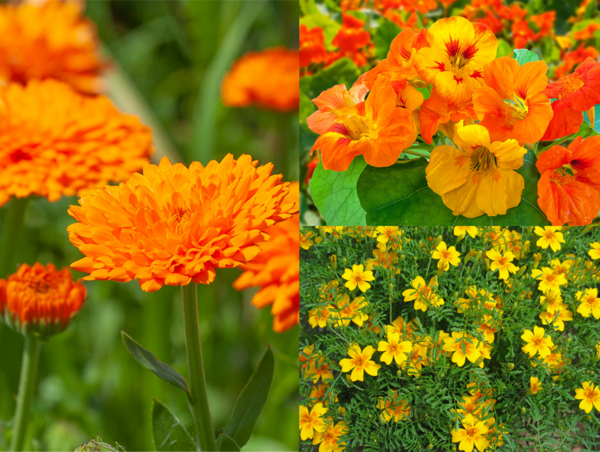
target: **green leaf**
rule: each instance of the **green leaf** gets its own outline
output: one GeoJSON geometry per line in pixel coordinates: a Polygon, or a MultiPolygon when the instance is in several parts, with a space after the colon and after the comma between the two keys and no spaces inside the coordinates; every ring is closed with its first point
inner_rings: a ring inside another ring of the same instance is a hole
{"type": "Polygon", "coordinates": [[[377,58],[381,60],[386,58],[392,41],[402,30],[398,25],[391,21],[385,20],[374,31],[373,41],[375,48],[375,54],[377,58]]]}
{"type": "Polygon", "coordinates": [[[304,92],[300,92],[300,97],[299,116],[300,124],[308,130],[309,130],[306,124],[306,118],[310,116],[314,112],[318,109],[316,106],[304,92]]]}
{"type": "Polygon", "coordinates": [[[236,452],[240,451],[240,448],[235,441],[223,432],[217,437],[217,445],[218,451],[226,452],[236,452]]]}
{"type": "Polygon", "coordinates": [[[152,409],[152,439],[157,451],[197,451],[198,449],[189,434],[179,421],[167,407],[157,400],[153,398],[152,409]]]}
{"type": "Polygon", "coordinates": [[[536,53],[526,49],[515,49],[514,51],[513,58],[517,60],[517,61],[521,66],[526,63],[534,61],[539,61],[540,59],[536,53]]]}
{"type": "Polygon", "coordinates": [[[499,37],[498,42],[498,46],[496,56],[498,58],[506,56],[511,56],[513,53],[512,47],[510,45],[505,39],[499,37]]]}
{"type": "Polygon", "coordinates": [[[314,99],[322,92],[339,84],[345,84],[347,88],[351,87],[361,74],[360,69],[355,65],[353,61],[348,58],[342,58],[323,70],[312,76],[308,76],[300,78],[300,90],[307,95],[309,99],[314,99]]]}
{"type": "Polygon", "coordinates": [[[326,48],[330,51],[335,50],[332,44],[332,40],[341,28],[341,24],[334,20],[322,14],[317,12],[318,13],[308,14],[303,17],[301,17],[299,21],[300,25],[305,25],[309,29],[316,27],[322,28],[324,35],[326,48]]]}
{"type": "Polygon", "coordinates": [[[243,447],[250,437],[256,422],[266,402],[269,392],[273,377],[274,365],[274,357],[270,346],[268,346],[259,364],[238,398],[231,417],[223,433],[232,438],[239,447],[243,447]]]}
{"type": "Polygon", "coordinates": [[[426,159],[422,158],[384,168],[367,167],[358,180],[357,193],[362,206],[367,213],[366,218],[368,225],[422,226],[427,225],[464,225],[483,226],[488,225],[517,226],[546,225],[550,224],[537,205],[537,182],[540,176],[534,163],[535,155],[530,150],[524,159],[524,164],[517,172],[523,176],[525,185],[520,204],[516,207],[508,210],[506,214],[493,217],[485,215],[473,219],[454,215],[451,210],[444,205],[441,197],[433,192],[427,184],[425,169],[428,163],[426,159]]]}
{"type": "Polygon", "coordinates": [[[139,363],[154,373],[160,378],[176,387],[184,391],[189,395],[190,393],[185,378],[166,364],[157,359],[156,356],[136,342],[126,333],[122,331],[123,342],[128,350],[139,363]]]}
{"type": "MultiPolygon", "coordinates": [[[[587,136],[596,135],[600,132],[600,104],[599,104],[594,107],[595,115],[594,113],[595,119],[593,126],[593,130],[597,133],[589,133],[589,135],[587,136]]],[[[591,124],[590,125],[590,120],[588,117],[587,112],[584,112],[584,122],[582,125],[582,129],[584,129],[584,125],[588,125],[588,128],[591,124]]],[[[580,132],[581,134],[581,130],[580,128],[580,132]]]]}
{"type": "Polygon", "coordinates": [[[357,182],[367,164],[363,158],[355,158],[346,171],[338,172],[331,170],[324,170],[320,161],[313,174],[310,185],[311,195],[314,202],[328,225],[345,225],[349,226],[366,225],[365,211],[361,205],[357,192],[357,182]]]}

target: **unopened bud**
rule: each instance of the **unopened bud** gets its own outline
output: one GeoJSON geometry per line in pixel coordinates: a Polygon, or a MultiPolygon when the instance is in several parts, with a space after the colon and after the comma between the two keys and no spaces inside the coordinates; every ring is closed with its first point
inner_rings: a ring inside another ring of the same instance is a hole
{"type": "Polygon", "coordinates": [[[424,242],[421,240],[420,239],[418,243],[419,247],[423,248],[422,247],[424,246],[424,242]]]}
{"type": "Polygon", "coordinates": [[[326,238],[326,233],[324,228],[323,227],[319,227],[319,233],[321,237],[325,240],[326,238]]]}
{"type": "Polygon", "coordinates": [[[523,266],[521,266],[517,273],[515,277],[518,278],[520,278],[524,273],[527,269],[527,266],[525,265],[523,266]]]}
{"type": "Polygon", "coordinates": [[[525,229],[528,234],[531,234],[534,228],[534,226],[530,226],[525,229]]]}
{"type": "Polygon", "coordinates": [[[528,410],[524,407],[522,407],[521,410],[520,409],[522,415],[525,415],[527,411],[528,410]]]}
{"type": "Polygon", "coordinates": [[[392,293],[393,293],[394,289],[394,284],[390,283],[388,286],[389,292],[392,293]]]}
{"type": "Polygon", "coordinates": [[[484,357],[482,356],[473,364],[476,366],[480,366],[484,359],[484,357]]]}
{"type": "Polygon", "coordinates": [[[433,446],[434,448],[433,444],[430,443],[427,447],[426,449],[429,450],[433,450],[433,446]]]}
{"type": "Polygon", "coordinates": [[[466,264],[467,263],[475,256],[477,252],[476,251],[471,249],[467,254],[464,259],[464,263],[466,264]]]}
{"type": "Polygon", "coordinates": [[[326,325],[328,328],[332,328],[333,326],[333,322],[331,318],[327,318],[326,321],[326,325]]]}
{"type": "Polygon", "coordinates": [[[433,249],[436,249],[438,245],[442,242],[443,238],[441,235],[438,235],[433,245],[433,249]]]}
{"type": "MultiPolygon", "coordinates": [[[[110,445],[105,443],[101,440],[100,436],[97,436],[96,440],[92,440],[89,442],[78,447],[74,452],[116,452],[119,451],[110,445]]],[[[123,450],[125,449],[120,449],[123,450]]]]}
{"type": "Polygon", "coordinates": [[[600,355],[596,355],[593,359],[594,364],[595,363],[599,361],[600,361],[600,355]]]}
{"type": "Polygon", "coordinates": [[[401,369],[400,371],[399,369],[396,373],[397,377],[401,377],[402,375],[401,369]]]}
{"type": "Polygon", "coordinates": [[[547,301],[545,301],[542,306],[542,311],[546,311],[550,303],[547,301]]]}
{"type": "Polygon", "coordinates": [[[344,267],[345,268],[347,263],[347,259],[348,258],[344,257],[342,259],[342,264],[344,267]]]}
{"type": "Polygon", "coordinates": [[[349,374],[346,374],[345,377],[348,383],[352,383],[352,381],[349,374]]]}
{"type": "Polygon", "coordinates": [[[475,261],[473,262],[478,262],[482,256],[483,252],[482,250],[479,250],[475,255],[473,259],[475,261]]]}
{"type": "Polygon", "coordinates": [[[540,253],[534,253],[534,264],[533,268],[535,269],[538,267],[540,260],[541,262],[542,257],[540,253]]]}
{"type": "Polygon", "coordinates": [[[332,265],[333,270],[336,270],[337,266],[337,256],[334,254],[330,256],[331,267],[332,265]]]}
{"type": "Polygon", "coordinates": [[[405,257],[405,254],[400,254],[399,259],[400,261],[404,261],[405,257]]]}
{"type": "Polygon", "coordinates": [[[515,366],[514,363],[510,363],[510,361],[507,365],[507,369],[509,372],[513,370],[515,366]]]}

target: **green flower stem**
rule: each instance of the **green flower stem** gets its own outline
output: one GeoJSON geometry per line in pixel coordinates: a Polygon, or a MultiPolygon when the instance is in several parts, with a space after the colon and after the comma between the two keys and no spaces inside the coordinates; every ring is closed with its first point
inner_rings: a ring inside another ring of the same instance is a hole
{"type": "Polygon", "coordinates": [[[29,197],[25,198],[15,198],[14,196],[9,205],[1,242],[0,245],[0,278],[4,278],[10,273],[14,272],[14,266],[19,237],[23,224],[25,215],[29,201],[29,197]]]}
{"type": "Polygon", "coordinates": [[[206,381],[203,362],[198,317],[196,283],[191,283],[181,288],[182,296],[187,359],[189,371],[190,396],[188,398],[195,424],[201,451],[217,451],[207,396],[206,381]]]}
{"type": "Polygon", "coordinates": [[[428,159],[430,158],[430,154],[426,152],[421,152],[420,150],[416,149],[412,149],[408,148],[410,149],[405,149],[401,152],[405,154],[412,155],[425,158],[428,159]]]}
{"type": "Polygon", "coordinates": [[[25,438],[27,430],[30,407],[37,377],[37,373],[41,341],[38,336],[30,335],[26,335],[23,356],[16,410],[14,425],[13,435],[9,451],[17,452],[23,450],[25,438]]]}

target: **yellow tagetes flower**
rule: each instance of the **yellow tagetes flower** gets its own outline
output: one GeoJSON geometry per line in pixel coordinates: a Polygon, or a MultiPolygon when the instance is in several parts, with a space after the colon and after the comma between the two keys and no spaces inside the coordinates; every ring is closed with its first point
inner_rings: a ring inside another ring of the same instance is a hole
{"type": "Polygon", "coordinates": [[[543,328],[535,326],[533,332],[530,330],[525,330],[521,337],[527,344],[521,349],[532,357],[539,353],[540,357],[543,358],[549,355],[554,345],[550,336],[545,336],[545,331],[543,328]]]}
{"type": "Polygon", "coordinates": [[[443,350],[452,353],[452,362],[456,363],[461,368],[465,363],[466,358],[474,364],[482,355],[481,352],[484,344],[472,336],[464,332],[456,332],[452,332],[452,337],[448,337],[444,339],[444,343],[443,350]]]}
{"type": "Polygon", "coordinates": [[[487,129],[479,125],[463,126],[463,120],[457,126],[453,140],[457,147],[446,145],[436,147],[431,154],[430,160],[426,170],[428,185],[436,193],[441,196],[445,205],[452,210],[454,215],[463,215],[469,218],[474,218],[485,214],[493,216],[506,214],[507,210],[518,205],[521,200],[521,194],[524,188],[524,178],[514,170],[521,168],[526,151],[515,139],[491,142],[487,129]]]}
{"type": "Polygon", "coordinates": [[[467,233],[473,238],[474,238],[478,235],[479,231],[477,227],[473,226],[455,226],[453,231],[454,235],[458,237],[459,239],[463,239],[464,238],[466,233],[467,233]]]}
{"type": "Polygon", "coordinates": [[[371,271],[365,271],[363,265],[353,265],[351,270],[346,268],[342,278],[349,280],[344,284],[350,291],[355,290],[357,286],[364,293],[372,286],[366,281],[374,281],[375,279],[371,271]]]}
{"type": "Polygon", "coordinates": [[[556,274],[553,269],[545,267],[541,269],[543,270],[535,269],[532,270],[532,277],[533,277],[539,280],[539,290],[545,293],[553,291],[559,291],[561,285],[568,284],[564,274],[556,274]]]}
{"type": "Polygon", "coordinates": [[[326,426],[325,430],[322,432],[316,432],[313,438],[312,444],[315,445],[320,443],[319,452],[340,452],[344,450],[345,442],[339,442],[339,438],[347,432],[346,422],[342,421],[334,425],[333,423],[326,426]]]}
{"type": "Polygon", "coordinates": [[[384,421],[389,423],[393,417],[395,423],[397,423],[401,420],[409,419],[410,407],[406,400],[398,400],[398,391],[392,391],[392,397],[379,397],[378,399],[377,408],[383,410],[379,417],[384,421]]]}
{"type": "Polygon", "coordinates": [[[461,421],[463,428],[457,429],[459,430],[452,429],[451,433],[452,437],[452,442],[459,442],[459,450],[467,452],[472,452],[474,447],[476,447],[478,451],[482,452],[489,447],[489,442],[486,435],[489,431],[489,429],[485,422],[479,421],[471,414],[467,414],[461,421]]]}
{"type": "Polygon", "coordinates": [[[444,271],[449,269],[450,265],[457,266],[460,262],[460,254],[453,245],[449,249],[443,240],[442,240],[433,252],[432,257],[438,261],[438,268],[444,271]]]}
{"type": "Polygon", "coordinates": [[[543,388],[540,382],[538,377],[530,377],[530,390],[532,394],[537,394],[538,391],[543,390],[543,388]]]}
{"type": "Polygon", "coordinates": [[[582,388],[576,388],[576,394],[575,399],[580,399],[581,401],[578,407],[583,410],[589,414],[594,406],[600,412],[600,387],[596,386],[590,381],[582,382],[582,388]]]}
{"type": "Polygon", "coordinates": [[[362,351],[356,343],[349,348],[348,353],[351,359],[346,358],[341,360],[339,364],[342,366],[342,372],[348,372],[352,371],[350,377],[352,381],[363,381],[364,374],[365,370],[369,375],[377,376],[378,370],[382,367],[370,359],[375,351],[375,349],[371,346],[367,346],[362,351]]]}
{"type": "Polygon", "coordinates": [[[310,325],[311,325],[313,329],[317,327],[324,328],[331,313],[331,309],[328,305],[324,307],[319,307],[309,311],[308,314],[308,321],[310,325]]]}
{"type": "Polygon", "coordinates": [[[418,276],[412,282],[411,287],[413,288],[403,291],[404,301],[407,302],[414,300],[415,304],[414,306],[416,310],[421,310],[425,312],[429,306],[438,307],[444,304],[444,300],[435,293],[435,289],[438,285],[432,277],[429,284],[427,285],[422,277],[418,276]]]}
{"type": "Polygon", "coordinates": [[[400,237],[402,231],[399,230],[399,227],[391,226],[377,226],[376,230],[378,234],[377,237],[377,241],[380,243],[388,243],[389,240],[396,237],[400,237]]]}
{"type": "Polygon", "coordinates": [[[598,288],[592,289],[585,289],[585,291],[578,291],[576,294],[576,299],[581,302],[578,308],[577,307],[577,312],[581,314],[584,317],[588,317],[592,314],[596,319],[600,319],[600,298],[598,298],[598,288]]]}
{"type": "Polygon", "coordinates": [[[301,439],[304,440],[312,438],[315,431],[323,431],[325,428],[325,423],[321,418],[327,411],[327,410],[322,403],[316,403],[309,413],[308,407],[300,405],[299,410],[299,426],[301,439]]]}
{"type": "Polygon", "coordinates": [[[317,383],[320,379],[324,382],[327,380],[331,380],[334,378],[328,364],[327,364],[322,356],[318,356],[314,358],[316,359],[310,361],[309,368],[306,374],[307,378],[313,381],[313,383],[317,383]],[[310,378],[307,377],[310,376],[310,378]]]}
{"type": "Polygon", "coordinates": [[[588,251],[588,253],[592,259],[597,260],[595,259],[600,259],[600,243],[596,242],[595,242],[591,244],[592,249],[588,251]]]}
{"type": "Polygon", "coordinates": [[[499,269],[499,278],[504,280],[508,279],[509,273],[516,273],[519,268],[510,262],[515,258],[512,252],[508,251],[503,255],[498,252],[499,251],[491,250],[486,252],[486,256],[492,260],[491,267],[490,267],[492,271],[499,269]]]}
{"type": "Polygon", "coordinates": [[[564,331],[564,321],[573,321],[573,313],[568,310],[568,305],[560,303],[562,304],[554,304],[551,309],[549,306],[548,310],[540,314],[540,318],[545,325],[551,324],[554,329],[558,329],[560,331],[564,331]]]}
{"type": "Polygon", "coordinates": [[[562,232],[558,232],[560,229],[560,227],[547,226],[543,228],[538,226],[536,226],[534,230],[535,234],[541,237],[536,243],[540,248],[547,249],[549,245],[554,252],[555,252],[561,249],[560,243],[565,243],[562,232]]]}
{"type": "Polygon", "coordinates": [[[380,361],[384,362],[389,366],[394,358],[394,360],[398,366],[405,364],[408,355],[412,350],[412,343],[409,341],[404,341],[400,342],[400,335],[392,331],[388,331],[387,336],[387,341],[380,341],[377,350],[384,352],[380,357],[380,361]]]}
{"type": "Polygon", "coordinates": [[[368,315],[363,310],[368,306],[368,302],[362,297],[357,297],[351,303],[348,295],[345,294],[337,299],[336,304],[331,310],[331,319],[332,317],[334,327],[348,326],[352,320],[357,326],[362,326],[364,321],[368,319],[368,315]]]}

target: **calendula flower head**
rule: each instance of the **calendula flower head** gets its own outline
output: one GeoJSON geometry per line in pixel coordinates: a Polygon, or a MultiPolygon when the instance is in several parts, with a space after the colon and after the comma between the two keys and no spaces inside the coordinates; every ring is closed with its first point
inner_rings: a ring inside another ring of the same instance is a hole
{"type": "Polygon", "coordinates": [[[377,376],[378,370],[382,367],[371,360],[373,353],[374,355],[375,350],[372,346],[368,346],[361,350],[360,345],[354,344],[349,348],[348,353],[350,359],[346,358],[341,360],[339,364],[342,368],[342,372],[352,372],[349,378],[353,381],[363,381],[364,377],[364,372],[366,372],[370,375],[377,376]]]}
{"type": "Polygon", "coordinates": [[[511,263],[515,256],[509,251],[503,255],[498,252],[494,250],[490,250],[486,252],[486,256],[492,261],[490,268],[494,272],[497,268],[499,272],[499,278],[502,279],[507,280],[509,276],[509,272],[514,274],[518,271],[518,267],[511,263]]]}
{"type": "Polygon", "coordinates": [[[539,353],[540,358],[543,358],[549,355],[554,345],[550,336],[546,336],[544,328],[534,326],[533,332],[530,330],[525,330],[521,337],[526,343],[522,348],[524,352],[528,353],[529,356],[532,357],[539,353]]]}
{"type": "Polygon", "coordinates": [[[342,452],[345,448],[345,442],[340,442],[340,437],[347,433],[348,430],[344,421],[342,421],[335,424],[331,423],[327,424],[323,432],[315,432],[312,443],[313,445],[320,444],[319,448],[319,452],[342,452]]]}
{"type": "Polygon", "coordinates": [[[540,248],[546,249],[550,246],[553,252],[555,252],[561,249],[560,243],[565,243],[563,235],[560,231],[560,227],[547,226],[543,228],[536,225],[534,231],[536,235],[540,236],[536,243],[540,248]]]}
{"type": "Polygon", "coordinates": [[[438,261],[438,268],[444,271],[448,270],[451,264],[453,266],[458,266],[460,263],[460,254],[453,245],[448,248],[445,242],[441,241],[432,254],[432,257],[438,261]]]}
{"type": "Polygon", "coordinates": [[[559,145],[554,146],[543,153],[535,164],[542,176],[538,182],[538,204],[553,225],[558,226],[565,224],[580,226],[590,224],[597,214],[600,206],[600,156],[597,152],[600,142],[600,136],[594,136],[584,139],[578,137],[571,143],[567,149],[559,145]]]}
{"type": "Polygon", "coordinates": [[[136,117],[121,114],[105,96],[90,97],[82,96],[64,83],[52,80],[42,81],[30,81],[26,87],[12,83],[0,93],[0,206],[4,205],[13,196],[20,198],[36,195],[55,201],[64,196],[72,196],[86,189],[101,187],[110,182],[120,181],[131,173],[140,170],[153,152],[151,130],[140,123],[136,117]]]}
{"type": "Polygon", "coordinates": [[[596,242],[590,244],[591,248],[588,252],[589,256],[594,260],[600,259],[600,243],[596,242]]]}
{"type": "Polygon", "coordinates": [[[393,359],[399,367],[406,364],[407,355],[412,351],[412,343],[409,341],[401,341],[400,335],[392,331],[388,330],[387,335],[387,341],[380,341],[377,350],[384,352],[379,359],[388,365],[390,365],[393,359]]]}
{"type": "Polygon", "coordinates": [[[165,156],[158,165],[145,164],[143,174],[134,174],[118,186],[111,186],[86,192],[79,201],[80,206],[71,206],[68,213],[79,222],[68,226],[69,239],[86,257],[72,264],[71,268],[87,273],[86,280],[112,280],[122,282],[138,279],[142,290],[149,292],[156,291],[165,285],[209,284],[215,279],[215,268],[231,268],[246,264],[261,252],[259,244],[270,238],[266,230],[275,224],[288,219],[299,211],[295,203],[286,201],[290,184],[280,182],[282,175],[271,175],[272,164],[260,166],[248,155],[242,155],[237,160],[229,153],[221,162],[211,161],[206,167],[195,161],[188,168],[181,164],[172,164],[165,156]]]}
{"type": "Polygon", "coordinates": [[[358,287],[361,292],[365,292],[372,286],[367,282],[376,280],[373,275],[372,271],[365,271],[363,265],[353,265],[351,270],[346,268],[342,278],[348,281],[344,284],[349,290],[353,291],[358,287]]]}
{"type": "Polygon", "coordinates": [[[428,29],[427,38],[429,46],[420,49],[415,57],[415,66],[420,77],[429,83],[433,84],[442,97],[446,98],[452,103],[459,103],[469,100],[476,88],[483,84],[483,66],[495,59],[498,42],[492,31],[483,24],[473,23],[462,17],[452,17],[438,20],[428,29]]]}
{"type": "MultiPolygon", "coordinates": [[[[50,78],[64,82],[81,92],[95,94],[102,91],[101,72],[108,65],[100,59],[100,47],[95,26],[92,21],[82,16],[84,2],[74,0],[47,0],[39,2],[28,1],[17,3],[8,3],[0,6],[0,84],[14,82],[25,84],[30,80],[42,80],[50,78]]],[[[78,113],[82,118],[87,115],[78,113]]]]}
{"type": "Polygon", "coordinates": [[[445,205],[452,210],[454,215],[463,215],[471,219],[485,214],[492,216],[505,214],[509,208],[517,206],[521,200],[521,194],[524,188],[524,178],[514,170],[521,168],[526,150],[514,139],[503,141],[491,141],[487,129],[480,125],[464,125],[462,120],[456,126],[453,142],[459,147],[444,145],[436,147],[433,151],[426,170],[428,185],[433,191],[441,196],[445,205]]]}
{"type": "Polygon", "coordinates": [[[584,317],[590,317],[590,315],[593,315],[595,319],[600,319],[600,298],[598,298],[598,291],[597,287],[592,289],[586,289],[583,291],[578,291],[576,294],[576,298],[580,303],[579,307],[577,308],[577,312],[581,314],[584,317]]]}
{"type": "Polygon", "coordinates": [[[514,139],[521,143],[533,143],[539,141],[548,126],[553,114],[549,99],[544,93],[548,80],[546,75],[547,69],[546,63],[542,61],[528,62],[521,66],[513,57],[501,57],[485,65],[484,70],[484,78],[486,86],[479,88],[473,95],[473,104],[481,125],[488,129],[492,141],[504,141],[508,139],[514,139]]]}
{"type": "Polygon", "coordinates": [[[393,419],[396,424],[401,420],[405,420],[409,418],[410,410],[410,406],[406,400],[399,400],[398,391],[392,391],[392,397],[378,397],[377,408],[383,411],[379,416],[384,422],[389,422],[393,419]]]}
{"type": "Polygon", "coordinates": [[[221,90],[221,98],[224,105],[231,107],[243,107],[256,106],[262,108],[285,112],[299,110],[299,51],[282,47],[275,47],[258,52],[254,51],[249,52],[235,62],[231,70],[223,79],[221,90]]]}
{"type": "Polygon", "coordinates": [[[301,440],[304,440],[313,438],[314,432],[318,432],[322,431],[326,428],[326,424],[322,418],[322,416],[326,414],[327,410],[322,403],[316,403],[309,412],[308,407],[300,405],[299,408],[299,423],[301,440]]]}
{"type": "MultiPolygon", "coordinates": [[[[299,323],[299,215],[294,215],[292,218],[274,225],[264,231],[271,237],[269,241],[260,245],[261,251],[252,261],[241,266],[244,272],[234,283],[234,287],[238,290],[254,287],[262,288],[253,296],[252,303],[258,309],[272,304],[271,313],[274,317],[273,328],[275,332],[283,332],[291,328],[299,323]]],[[[299,197],[299,185],[296,181],[290,185],[290,190],[284,202],[294,203],[299,197]]]]}
{"type": "Polygon", "coordinates": [[[451,429],[452,442],[459,443],[459,449],[466,452],[472,452],[475,447],[480,452],[482,452],[489,447],[489,443],[487,436],[489,429],[485,422],[479,421],[471,414],[468,414],[461,420],[462,428],[458,429],[451,429]]]}
{"type": "Polygon", "coordinates": [[[16,273],[11,275],[6,279],[0,279],[0,318],[12,329],[25,335],[30,334],[45,336],[50,336],[61,332],[66,329],[70,322],[77,314],[83,305],[86,295],[86,290],[81,281],[74,282],[68,267],[58,271],[53,264],[44,265],[37,263],[32,266],[25,264],[21,265],[16,273]]]}
{"type": "Polygon", "coordinates": [[[453,331],[451,337],[445,338],[444,343],[443,350],[452,354],[452,362],[454,362],[460,367],[462,367],[467,359],[473,363],[479,360],[482,355],[483,343],[472,336],[464,332],[459,332],[453,331]]]}
{"type": "Polygon", "coordinates": [[[432,278],[429,284],[426,284],[424,279],[419,276],[412,281],[411,286],[413,288],[405,290],[402,294],[405,302],[415,301],[414,309],[425,311],[430,307],[439,307],[445,303],[443,299],[435,293],[438,283],[432,278]]]}
{"type": "Polygon", "coordinates": [[[587,413],[591,413],[593,406],[600,412],[600,387],[594,385],[591,381],[587,381],[582,383],[582,388],[577,388],[575,398],[581,400],[579,408],[583,410],[587,413]]]}
{"type": "Polygon", "coordinates": [[[565,274],[556,274],[553,269],[546,267],[539,269],[532,269],[532,276],[540,281],[538,286],[539,290],[545,293],[552,291],[560,291],[560,286],[568,283],[564,275],[565,274]]]}

